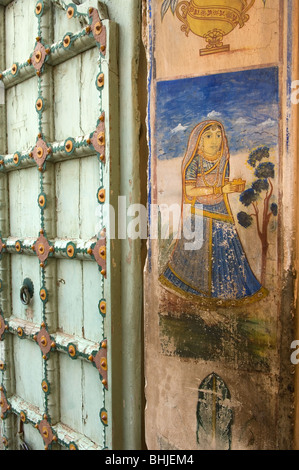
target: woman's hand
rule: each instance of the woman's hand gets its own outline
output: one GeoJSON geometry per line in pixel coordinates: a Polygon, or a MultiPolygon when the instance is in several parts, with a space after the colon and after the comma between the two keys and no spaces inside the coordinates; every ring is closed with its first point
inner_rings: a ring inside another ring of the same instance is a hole
{"type": "Polygon", "coordinates": [[[243,192],[241,191],[240,190],[240,186],[236,184],[231,183],[233,182],[229,182],[223,186],[222,189],[223,194],[229,194],[237,192],[243,192]]]}

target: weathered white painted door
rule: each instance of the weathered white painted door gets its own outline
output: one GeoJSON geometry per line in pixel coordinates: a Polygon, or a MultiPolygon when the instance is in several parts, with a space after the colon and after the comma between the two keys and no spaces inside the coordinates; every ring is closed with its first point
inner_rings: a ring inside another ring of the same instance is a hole
{"type": "Polygon", "coordinates": [[[117,393],[119,373],[114,347],[119,342],[118,313],[118,295],[111,296],[111,285],[118,285],[119,261],[117,242],[109,239],[110,221],[108,207],[115,204],[118,188],[118,130],[116,25],[106,18],[105,9],[98,1],[67,2],[60,0],[0,0],[0,61],[1,79],[5,89],[5,104],[1,106],[0,145],[0,220],[1,228],[0,251],[1,304],[0,319],[0,335],[2,350],[0,366],[1,390],[1,413],[4,444],[7,449],[29,448],[34,449],[103,449],[117,446],[116,420],[118,400],[112,400],[112,393],[117,393]]]}

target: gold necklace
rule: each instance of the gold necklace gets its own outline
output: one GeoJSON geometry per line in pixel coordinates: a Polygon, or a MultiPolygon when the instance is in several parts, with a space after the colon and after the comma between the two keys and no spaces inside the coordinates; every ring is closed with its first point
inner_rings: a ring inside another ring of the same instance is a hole
{"type": "MultiPolygon", "coordinates": [[[[218,186],[219,181],[220,169],[220,164],[222,156],[222,154],[221,152],[217,152],[221,155],[220,156],[217,160],[213,161],[213,163],[216,162],[214,166],[218,167],[217,168],[217,172],[215,180],[213,184],[211,184],[206,180],[203,165],[203,159],[204,157],[202,152],[199,153],[200,157],[201,175],[202,175],[205,186],[212,187],[214,188],[218,186]]],[[[210,161],[208,160],[206,159],[206,161],[210,161]]]]}

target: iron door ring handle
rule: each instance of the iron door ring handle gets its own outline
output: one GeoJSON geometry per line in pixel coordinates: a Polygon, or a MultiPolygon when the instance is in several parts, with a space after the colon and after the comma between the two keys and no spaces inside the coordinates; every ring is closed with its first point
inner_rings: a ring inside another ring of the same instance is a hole
{"type": "Polygon", "coordinates": [[[20,299],[23,305],[29,305],[30,302],[33,295],[34,290],[32,281],[30,279],[26,278],[23,282],[23,284],[20,290],[20,299]]]}
{"type": "Polygon", "coordinates": [[[31,297],[30,296],[28,287],[25,285],[24,284],[21,288],[20,293],[20,299],[23,305],[29,305],[31,297]]]}

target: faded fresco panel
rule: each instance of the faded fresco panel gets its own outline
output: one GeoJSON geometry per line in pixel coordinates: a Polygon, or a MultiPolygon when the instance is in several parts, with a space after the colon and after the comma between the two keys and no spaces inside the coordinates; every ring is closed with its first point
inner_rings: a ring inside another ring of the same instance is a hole
{"type": "MultiPolygon", "coordinates": [[[[291,75],[293,2],[203,0],[150,0],[148,4],[149,20],[149,99],[148,132],[150,155],[148,176],[149,220],[148,258],[145,274],[146,289],[145,308],[146,368],[146,423],[147,443],[150,449],[273,449],[278,447],[282,372],[281,344],[283,340],[281,325],[291,310],[283,313],[281,305],[293,300],[284,298],[283,268],[288,241],[282,241],[285,228],[290,224],[288,211],[282,204],[284,189],[291,192],[292,178],[291,139],[288,135],[291,118],[289,97],[285,84],[290,83],[291,75]]],[[[283,425],[289,431],[288,414],[282,417],[283,425]]]]}
{"type": "Polygon", "coordinates": [[[179,76],[214,73],[216,59],[218,71],[229,69],[251,68],[267,64],[274,64],[278,62],[281,49],[279,30],[282,17],[282,12],[279,0],[255,0],[196,0],[184,1],[174,0],[152,2],[152,12],[155,28],[155,48],[154,55],[156,62],[156,75],[158,79],[179,76]],[[226,33],[222,38],[221,33],[226,33]],[[171,39],[169,34],[171,30],[171,39]]]}
{"type": "Polygon", "coordinates": [[[157,164],[157,202],[160,208],[160,233],[170,235],[159,239],[159,282],[162,287],[159,311],[163,350],[170,353],[168,336],[174,347],[173,353],[186,357],[214,358],[215,342],[226,335],[232,338],[222,356],[226,362],[235,354],[244,355],[243,346],[253,339],[252,354],[246,359],[257,367],[267,367],[266,350],[269,357],[269,347],[275,341],[277,308],[274,299],[277,288],[277,217],[278,213],[277,194],[278,148],[278,125],[279,113],[277,68],[265,68],[196,78],[157,82],[156,146],[157,164]],[[169,226],[168,212],[163,213],[163,207],[182,206],[191,210],[191,234],[180,226],[169,226]],[[180,340],[183,330],[194,331],[183,348],[180,340]],[[234,308],[233,325],[228,321],[234,308]],[[263,314],[256,315],[259,308],[263,314]]]}

